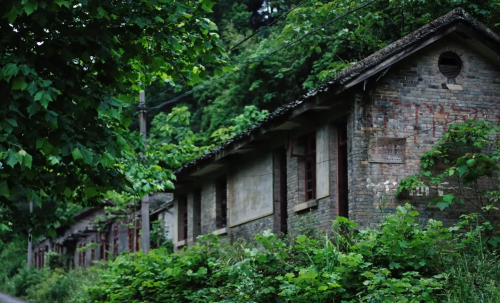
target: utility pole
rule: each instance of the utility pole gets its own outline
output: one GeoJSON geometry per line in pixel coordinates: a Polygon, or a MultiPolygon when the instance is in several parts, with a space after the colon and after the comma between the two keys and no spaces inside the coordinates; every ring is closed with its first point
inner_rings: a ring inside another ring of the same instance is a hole
{"type": "MultiPolygon", "coordinates": [[[[31,267],[33,258],[32,253],[33,255],[32,246],[32,240],[31,229],[28,235],[28,256],[27,265],[28,271],[31,267]]],[[[33,211],[33,202],[31,199],[30,204],[30,215],[33,211]]]]}
{"type": "MultiPolygon", "coordinates": [[[[141,225],[142,234],[141,237],[141,246],[142,250],[145,254],[149,254],[150,246],[149,206],[149,195],[147,194],[141,198],[141,218],[142,216],[141,225]]],[[[146,138],[147,138],[146,125],[146,104],[145,91],[141,90],[139,95],[140,99],[139,106],[139,121],[140,131],[144,138],[145,145],[145,149],[147,149],[146,138]]],[[[140,86],[142,86],[142,82],[140,82],[140,86]]]]}

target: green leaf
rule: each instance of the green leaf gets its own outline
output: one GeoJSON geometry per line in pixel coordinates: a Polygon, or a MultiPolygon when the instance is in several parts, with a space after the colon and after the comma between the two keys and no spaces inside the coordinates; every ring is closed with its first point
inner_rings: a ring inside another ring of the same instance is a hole
{"type": "Polygon", "coordinates": [[[63,193],[64,193],[65,196],[69,198],[72,194],[72,190],[70,188],[66,187],[63,193]]]}
{"type": "Polygon", "coordinates": [[[297,242],[300,243],[301,243],[307,240],[307,236],[303,235],[299,235],[298,237],[297,235],[297,242]]]}
{"type": "Polygon", "coordinates": [[[39,101],[42,106],[46,109],[47,109],[49,102],[52,101],[52,98],[49,92],[45,91],[38,91],[34,98],[35,101],[39,101]]]}
{"type": "Polygon", "coordinates": [[[162,17],[157,16],[153,19],[157,22],[164,23],[164,19],[160,18],[162,17]]]}
{"type": "Polygon", "coordinates": [[[39,111],[41,107],[40,107],[39,103],[33,102],[27,107],[27,111],[30,117],[37,113],[39,111]]]}
{"type": "Polygon", "coordinates": [[[116,142],[118,146],[122,149],[128,149],[129,147],[128,143],[126,141],[121,135],[117,135],[117,139],[116,142]]]}
{"type": "Polygon", "coordinates": [[[442,211],[448,207],[449,207],[449,204],[445,202],[441,202],[443,201],[439,202],[435,205],[442,211]]]}
{"type": "Polygon", "coordinates": [[[8,185],[6,181],[2,181],[1,183],[0,181],[0,195],[1,195],[5,197],[9,197],[10,195],[10,191],[8,187],[8,185]]]}
{"type": "Polygon", "coordinates": [[[417,216],[419,214],[418,211],[413,210],[409,212],[409,215],[413,217],[413,216],[417,216]]]}
{"type": "Polygon", "coordinates": [[[25,153],[25,155],[23,157],[23,162],[22,160],[23,165],[24,165],[29,168],[31,168],[32,162],[32,156],[29,154],[25,153]]]}
{"type": "Polygon", "coordinates": [[[34,10],[36,10],[38,7],[38,2],[34,1],[30,1],[24,4],[24,10],[28,16],[32,14],[34,10]]]}
{"type": "Polygon", "coordinates": [[[469,168],[467,165],[462,165],[464,166],[460,166],[458,169],[458,172],[460,177],[466,173],[468,172],[469,168]]]}
{"type": "Polygon", "coordinates": [[[86,187],[85,190],[84,189],[86,195],[90,198],[94,197],[94,196],[98,195],[98,192],[96,187],[86,187]]]}
{"type": "Polygon", "coordinates": [[[115,160],[109,153],[105,153],[101,158],[100,160],[101,164],[105,167],[113,168],[115,164],[115,160]]]}
{"type": "Polygon", "coordinates": [[[27,91],[33,96],[38,89],[37,85],[36,85],[35,81],[31,81],[28,85],[27,87],[27,91]]]}
{"type": "Polygon", "coordinates": [[[8,81],[9,81],[11,77],[17,75],[17,74],[19,70],[16,64],[12,63],[8,63],[2,70],[2,76],[8,81]]]}
{"type": "Polygon", "coordinates": [[[83,159],[82,153],[81,152],[78,148],[74,148],[72,152],[73,159],[76,160],[83,159]]]}
{"type": "Polygon", "coordinates": [[[11,166],[13,168],[18,162],[16,155],[18,155],[18,153],[13,151],[14,150],[10,149],[9,150],[6,155],[6,161],[7,165],[11,166]]]}
{"type": "Polygon", "coordinates": [[[49,230],[48,228],[48,233],[49,237],[54,238],[58,235],[57,234],[54,228],[50,228],[49,230]]]}
{"type": "Polygon", "coordinates": [[[12,126],[14,127],[18,127],[17,121],[13,119],[9,118],[4,119],[12,126]]]}
{"type": "Polygon", "coordinates": [[[81,146],[80,149],[81,154],[83,158],[84,163],[88,164],[92,164],[93,156],[95,154],[84,146],[81,146]]]}
{"type": "Polygon", "coordinates": [[[36,144],[36,148],[38,149],[42,149],[45,144],[47,143],[47,139],[45,138],[39,138],[38,140],[37,138],[36,144]]]}
{"type": "Polygon", "coordinates": [[[55,0],[55,2],[59,7],[66,6],[68,8],[70,8],[68,1],[64,0],[55,0]]]}
{"type": "Polygon", "coordinates": [[[27,84],[24,78],[24,77],[18,77],[14,79],[12,87],[13,90],[19,90],[23,91],[25,88],[26,90],[27,84]]]}

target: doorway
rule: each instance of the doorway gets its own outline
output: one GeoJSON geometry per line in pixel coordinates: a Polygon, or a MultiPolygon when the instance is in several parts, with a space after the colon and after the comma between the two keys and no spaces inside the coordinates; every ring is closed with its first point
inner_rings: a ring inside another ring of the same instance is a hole
{"type": "Polygon", "coordinates": [[[286,149],[283,148],[279,150],[279,170],[280,174],[279,179],[280,180],[279,187],[280,185],[279,192],[279,197],[280,219],[280,232],[286,234],[288,230],[287,222],[288,220],[287,197],[287,168],[286,149]]]}
{"type": "Polygon", "coordinates": [[[348,140],[347,133],[347,122],[337,125],[338,129],[338,183],[338,215],[348,218],[349,209],[348,200],[348,157],[347,144],[348,140]]]}

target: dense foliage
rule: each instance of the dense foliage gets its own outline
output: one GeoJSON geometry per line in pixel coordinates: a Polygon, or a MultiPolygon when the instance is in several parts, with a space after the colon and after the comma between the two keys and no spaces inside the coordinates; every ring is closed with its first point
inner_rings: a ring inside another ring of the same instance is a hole
{"type": "MultiPolygon", "coordinates": [[[[312,216],[297,217],[288,235],[277,236],[268,231],[261,232],[252,242],[231,242],[213,235],[202,236],[197,243],[178,254],[171,253],[170,246],[152,250],[149,255],[124,253],[109,264],[98,262],[94,268],[70,270],[53,266],[40,270],[26,270],[25,266],[18,268],[16,274],[0,281],[0,290],[39,303],[54,303],[197,302],[427,302],[480,302],[487,303],[500,302],[500,256],[485,236],[494,228],[478,214],[464,215],[458,224],[444,229],[442,222],[431,220],[423,224],[423,220],[410,205],[398,207],[396,213],[384,216],[380,226],[373,229],[358,229],[355,223],[339,216],[328,232],[321,231],[312,216]]],[[[0,256],[0,265],[15,257],[11,248],[0,256]]],[[[48,264],[58,264],[49,260],[48,264]]]]}
{"type": "Polygon", "coordinates": [[[258,235],[252,243],[228,243],[212,235],[205,236],[191,248],[185,249],[179,254],[168,254],[163,249],[153,250],[150,254],[122,255],[106,269],[101,271],[101,281],[85,291],[87,302],[121,303],[125,302],[342,302],[500,302],[500,259],[481,239],[481,234],[490,226],[473,224],[473,216],[450,228],[444,228],[441,222],[430,220],[424,225],[418,224],[418,214],[410,205],[398,207],[397,212],[387,216],[379,228],[358,230],[356,224],[340,217],[334,222],[330,233],[322,233],[312,225],[293,230],[294,236],[281,238],[267,231],[258,235]],[[490,264],[487,271],[482,271],[486,264],[490,264]],[[464,228],[465,234],[456,231],[464,228]]]}
{"type": "Polygon", "coordinates": [[[308,35],[298,43],[262,60],[260,58],[319,27],[325,22],[367,2],[363,0],[315,1],[285,0],[220,0],[214,7],[212,19],[220,29],[221,44],[230,52],[230,62],[239,67],[251,62],[250,66],[222,79],[215,76],[209,77],[199,85],[200,89],[174,102],[166,103],[192,89],[180,80],[174,89],[160,82],[148,87],[147,92],[149,107],[163,106],[150,110],[147,115],[150,122],[159,111],[168,111],[179,103],[185,104],[193,114],[192,130],[203,135],[199,138],[209,143],[211,134],[219,128],[228,126],[230,119],[240,114],[244,106],[251,105],[270,111],[297,98],[302,94],[327,80],[339,71],[457,7],[461,7],[495,31],[500,20],[500,6],[497,1],[467,0],[413,0],[377,1],[335,22],[312,35],[308,35]],[[232,50],[236,44],[258,31],[257,35],[232,50]],[[298,7],[285,17],[277,20],[280,16],[298,5],[298,7]],[[275,21],[269,28],[263,27],[275,21]]]}
{"type": "MultiPolygon", "coordinates": [[[[140,196],[148,192],[146,179],[167,180],[172,177],[149,163],[142,164],[137,155],[142,146],[139,137],[129,134],[130,117],[121,116],[123,106],[137,98],[140,79],[144,84],[153,81],[173,82],[182,77],[192,85],[207,75],[204,65],[209,64],[218,71],[225,65],[225,54],[218,44],[217,26],[204,16],[215,3],[209,0],[190,2],[158,0],[110,1],[91,0],[25,1],[6,0],[0,2],[0,92],[5,99],[0,105],[0,155],[2,172],[0,182],[0,229],[12,229],[17,233],[52,233],[56,224],[55,209],[68,206],[72,202],[79,204],[98,203],[109,189],[126,190],[140,196]],[[30,199],[38,206],[31,215],[27,204],[30,199]],[[134,172],[127,171],[131,166],[136,168],[134,172]]],[[[149,190],[156,189],[154,185],[149,185],[149,190]]]]}
{"type": "MultiPolygon", "coordinates": [[[[476,121],[470,120],[464,123],[452,124],[444,135],[430,151],[425,152],[421,158],[421,172],[410,176],[400,182],[397,193],[415,190],[416,187],[429,187],[446,188],[446,192],[432,200],[440,210],[460,211],[464,209],[471,209],[475,212],[482,212],[496,227],[500,222],[499,210],[500,194],[498,183],[500,176],[500,141],[496,136],[500,128],[487,121],[476,121]]],[[[491,239],[491,243],[496,245],[500,244],[500,236],[495,236],[491,239]]]]}

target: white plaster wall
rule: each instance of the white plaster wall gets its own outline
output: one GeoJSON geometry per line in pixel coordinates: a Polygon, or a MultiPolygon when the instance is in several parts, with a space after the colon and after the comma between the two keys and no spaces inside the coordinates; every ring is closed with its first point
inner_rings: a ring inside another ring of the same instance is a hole
{"type": "Polygon", "coordinates": [[[273,214],[273,169],[272,154],[270,153],[251,162],[243,164],[235,169],[228,177],[228,202],[229,224],[231,227],[263,217],[273,214]]]}

